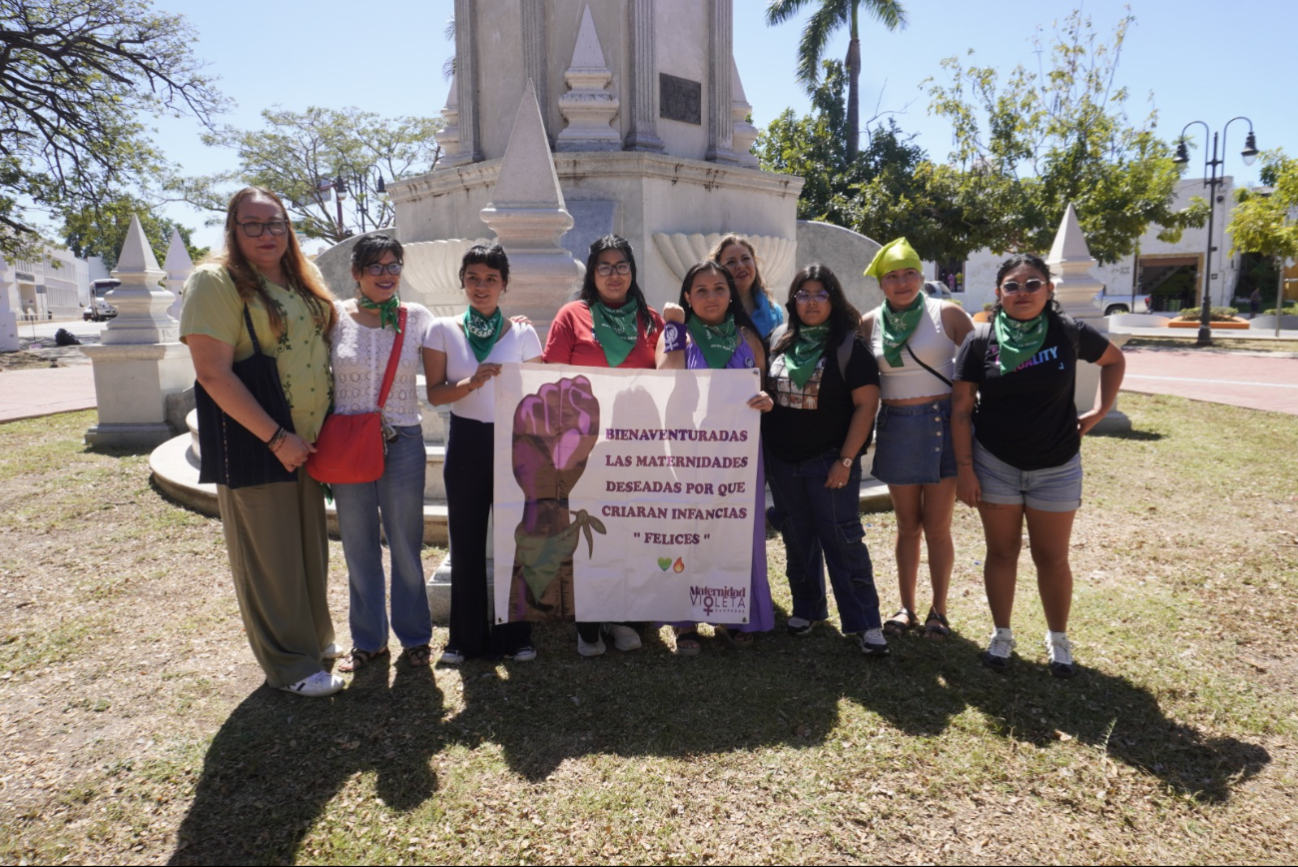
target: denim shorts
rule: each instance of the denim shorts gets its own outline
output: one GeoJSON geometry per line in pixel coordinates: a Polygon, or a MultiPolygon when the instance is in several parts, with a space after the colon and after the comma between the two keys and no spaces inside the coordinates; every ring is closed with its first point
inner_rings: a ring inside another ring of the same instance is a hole
{"type": "Polygon", "coordinates": [[[1062,465],[1031,471],[1019,470],[994,456],[975,439],[973,446],[974,469],[981,488],[981,501],[994,504],[1021,505],[1040,511],[1068,512],[1077,510],[1081,504],[1083,476],[1080,453],[1062,465]]]}
{"type": "Polygon", "coordinates": [[[876,424],[876,439],[872,476],[890,485],[908,485],[939,484],[943,479],[956,477],[957,473],[950,428],[951,402],[948,396],[929,403],[899,406],[881,405],[876,424]]]}

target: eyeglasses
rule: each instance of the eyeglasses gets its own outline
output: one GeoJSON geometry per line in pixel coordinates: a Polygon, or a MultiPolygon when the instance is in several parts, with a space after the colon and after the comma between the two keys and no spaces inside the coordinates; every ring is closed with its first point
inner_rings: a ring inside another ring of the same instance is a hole
{"type": "Polygon", "coordinates": [[[379,277],[385,273],[396,276],[402,273],[403,265],[401,262],[392,262],[386,264],[376,263],[366,266],[363,270],[371,276],[379,277]]]}
{"type": "Polygon", "coordinates": [[[631,267],[628,262],[623,261],[616,264],[603,263],[596,266],[595,271],[598,276],[603,277],[607,277],[615,273],[621,276],[628,276],[631,272],[631,267]]]}
{"type": "Polygon", "coordinates": [[[265,223],[254,221],[243,222],[237,224],[247,237],[254,238],[261,237],[264,231],[268,231],[273,236],[282,236],[286,234],[288,229],[288,222],[281,220],[273,220],[265,223]]]}
{"type": "Polygon", "coordinates": [[[813,301],[824,304],[830,300],[830,294],[826,291],[809,292],[804,290],[799,290],[794,297],[798,303],[807,303],[813,301]]]}
{"type": "Polygon", "coordinates": [[[1042,289],[1045,283],[1042,279],[1033,278],[1028,280],[1021,284],[1017,281],[1007,281],[1001,284],[1000,289],[1005,294],[1015,294],[1021,291],[1029,293],[1035,293],[1042,289]]]}

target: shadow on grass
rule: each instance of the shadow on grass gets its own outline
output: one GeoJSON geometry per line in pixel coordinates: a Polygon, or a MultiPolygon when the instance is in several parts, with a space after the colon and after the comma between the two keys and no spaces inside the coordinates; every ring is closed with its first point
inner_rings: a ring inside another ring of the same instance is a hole
{"type": "Polygon", "coordinates": [[[1110,438],[1135,441],[1159,441],[1166,438],[1165,434],[1152,431],[1142,431],[1134,430],[1092,431],[1087,434],[1088,437],[1110,438]]]}
{"type": "Polygon", "coordinates": [[[397,664],[395,677],[389,687],[390,664],[380,661],[360,670],[347,691],[327,699],[302,699],[263,686],[245,699],[220,728],[208,750],[194,800],[178,832],[178,846],[168,862],[173,865],[290,863],[296,860],[301,841],[349,779],[358,772],[375,771],[377,795],[389,809],[405,812],[416,809],[436,792],[439,784],[429,762],[445,745],[442,737],[443,700],[430,669],[397,664]]]}

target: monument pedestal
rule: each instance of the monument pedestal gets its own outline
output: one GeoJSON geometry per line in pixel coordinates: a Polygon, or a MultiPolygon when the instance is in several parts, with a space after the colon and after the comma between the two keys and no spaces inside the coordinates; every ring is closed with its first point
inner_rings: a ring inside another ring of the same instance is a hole
{"type": "Polygon", "coordinates": [[[85,433],[85,440],[89,445],[135,449],[154,448],[177,434],[167,420],[167,398],[180,393],[193,384],[194,375],[188,347],[179,343],[84,345],[83,352],[92,360],[99,421],[85,433]]]}

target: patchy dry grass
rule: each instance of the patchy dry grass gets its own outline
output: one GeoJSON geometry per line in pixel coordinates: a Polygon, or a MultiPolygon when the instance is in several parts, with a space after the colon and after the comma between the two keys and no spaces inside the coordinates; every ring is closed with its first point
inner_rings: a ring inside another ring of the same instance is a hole
{"type": "MultiPolygon", "coordinates": [[[[1298,853],[1294,805],[1298,790],[1298,524],[1298,419],[1161,397],[1123,395],[1136,433],[1086,441],[1087,499],[1076,530],[1077,599],[1071,633],[1083,673],[1069,683],[1048,677],[1039,640],[1044,628],[1031,577],[1021,582],[1017,622],[1019,657],[1007,677],[983,671],[974,658],[990,625],[980,586],[981,533],[974,513],[959,507],[951,641],[900,640],[883,664],[864,658],[831,627],[799,640],[775,633],[743,652],[710,638],[696,660],[670,657],[659,637],[638,653],[581,660],[570,627],[537,629],[541,658],[530,665],[476,663],[445,672],[379,665],[364,670],[334,699],[309,701],[265,689],[243,639],[217,522],[167,503],[149,484],[145,456],[86,452],[79,441],[93,414],[75,414],[0,425],[0,732],[3,736],[0,861],[85,863],[722,862],[1292,862],[1298,853]]],[[[896,604],[890,515],[867,515],[884,608],[896,604]]],[[[340,549],[332,543],[331,604],[345,632],[346,589],[340,549]]],[[[780,545],[772,539],[769,554],[777,604],[788,610],[780,545]]]]}

